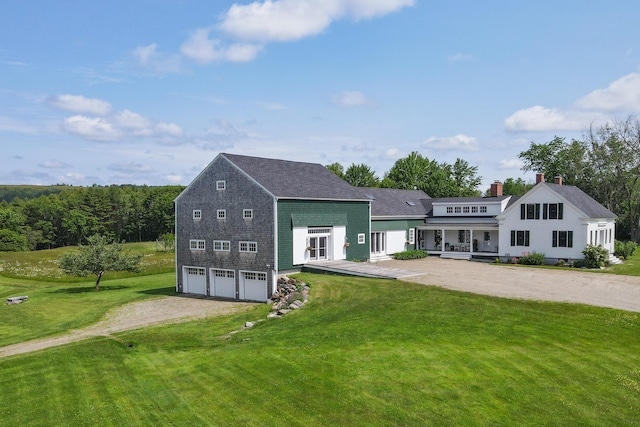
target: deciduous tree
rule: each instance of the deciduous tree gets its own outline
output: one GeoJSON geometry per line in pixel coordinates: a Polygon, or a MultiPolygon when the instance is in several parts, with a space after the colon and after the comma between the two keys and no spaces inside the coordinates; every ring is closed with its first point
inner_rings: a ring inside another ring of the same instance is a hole
{"type": "Polygon", "coordinates": [[[138,271],[140,261],[143,255],[142,253],[134,253],[126,251],[121,243],[112,243],[105,236],[97,235],[93,235],[87,239],[87,244],[79,246],[78,251],[67,252],[58,259],[59,267],[67,274],[83,277],[93,274],[97,277],[95,285],[96,290],[99,290],[100,281],[105,272],[110,271],[138,271]]]}

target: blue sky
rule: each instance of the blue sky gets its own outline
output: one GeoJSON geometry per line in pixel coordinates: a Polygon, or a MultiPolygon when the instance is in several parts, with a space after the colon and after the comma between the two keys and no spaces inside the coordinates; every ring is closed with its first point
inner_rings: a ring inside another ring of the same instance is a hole
{"type": "Polygon", "coordinates": [[[546,142],[556,136],[579,139],[587,128],[639,113],[640,104],[640,1],[568,1],[284,0],[258,1],[148,0],[3,0],[0,26],[0,184],[188,184],[220,151],[325,164],[367,163],[381,178],[396,160],[415,150],[431,159],[452,163],[459,157],[478,167],[485,186],[497,179],[534,177],[521,171],[517,155],[533,142],[546,142]]]}

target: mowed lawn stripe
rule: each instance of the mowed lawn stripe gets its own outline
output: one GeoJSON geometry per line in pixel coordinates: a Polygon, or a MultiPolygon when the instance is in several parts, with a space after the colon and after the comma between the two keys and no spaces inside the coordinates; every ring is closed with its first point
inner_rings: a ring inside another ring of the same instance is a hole
{"type": "Polygon", "coordinates": [[[39,406],[36,415],[60,425],[236,425],[256,426],[301,425],[307,426],[380,425],[631,425],[640,417],[640,377],[640,318],[639,314],[577,305],[501,299],[394,281],[304,274],[298,276],[311,285],[311,303],[281,319],[269,320],[227,338],[220,337],[248,321],[265,316],[261,305],[253,312],[117,334],[117,341],[104,338],[0,361],[2,392],[0,401],[4,425],[29,425],[24,414],[39,406]],[[55,406],[64,403],[64,414],[55,406]],[[62,397],[51,400],[51,392],[62,397]],[[37,375],[20,376],[27,371],[37,375]]]}

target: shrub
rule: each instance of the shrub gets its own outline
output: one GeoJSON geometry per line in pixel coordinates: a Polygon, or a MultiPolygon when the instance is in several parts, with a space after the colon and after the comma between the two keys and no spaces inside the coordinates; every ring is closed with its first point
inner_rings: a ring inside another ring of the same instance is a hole
{"type": "Polygon", "coordinates": [[[637,243],[633,241],[624,242],[616,240],[614,250],[614,255],[619,257],[623,259],[626,259],[633,255],[637,247],[637,243]]]}
{"type": "Polygon", "coordinates": [[[583,250],[584,262],[586,268],[599,268],[603,267],[607,264],[608,260],[609,254],[608,250],[600,246],[589,245],[583,250]]]}
{"type": "Polygon", "coordinates": [[[521,264],[526,265],[543,265],[545,261],[545,255],[542,253],[531,252],[526,255],[520,257],[518,262],[521,264]]]}
{"type": "Polygon", "coordinates": [[[423,250],[409,250],[405,251],[396,253],[393,255],[394,259],[401,260],[407,260],[424,258],[428,256],[427,252],[423,250]]]}

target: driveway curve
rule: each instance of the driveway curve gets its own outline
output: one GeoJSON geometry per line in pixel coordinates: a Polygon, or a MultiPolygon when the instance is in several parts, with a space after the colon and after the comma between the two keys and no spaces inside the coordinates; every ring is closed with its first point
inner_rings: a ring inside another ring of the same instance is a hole
{"type": "Polygon", "coordinates": [[[437,286],[449,289],[508,298],[540,300],[575,303],[640,312],[640,277],[628,276],[583,271],[557,270],[493,264],[461,260],[441,259],[434,256],[420,260],[402,261],[394,260],[378,262],[381,267],[396,268],[421,272],[425,274],[402,278],[406,281],[437,286]]]}
{"type": "Polygon", "coordinates": [[[70,331],[68,334],[52,337],[43,338],[0,347],[0,358],[30,352],[83,340],[98,336],[108,336],[114,333],[155,325],[184,322],[196,319],[229,314],[255,306],[255,303],[248,303],[229,301],[223,301],[185,295],[150,299],[131,303],[116,308],[108,312],[102,321],[84,328],[70,331]]]}

